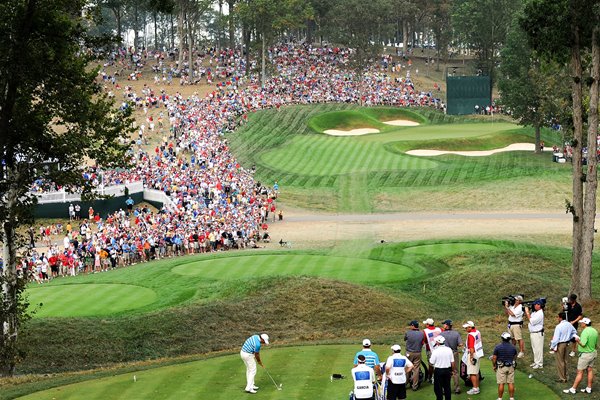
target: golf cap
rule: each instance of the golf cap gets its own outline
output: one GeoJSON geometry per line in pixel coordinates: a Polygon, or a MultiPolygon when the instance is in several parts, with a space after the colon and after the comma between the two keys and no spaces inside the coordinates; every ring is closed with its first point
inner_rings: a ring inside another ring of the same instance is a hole
{"type": "Polygon", "coordinates": [[[508,332],[503,332],[500,336],[502,337],[500,338],[507,340],[511,339],[511,334],[508,332]]]}
{"type": "Polygon", "coordinates": [[[423,324],[428,325],[434,325],[434,320],[431,318],[429,318],[424,321],[423,320],[423,324]]]}
{"type": "Polygon", "coordinates": [[[269,336],[266,334],[264,333],[260,335],[260,338],[264,340],[265,344],[269,345],[269,336]]]}
{"type": "Polygon", "coordinates": [[[417,320],[414,320],[410,321],[408,325],[410,326],[417,327],[418,329],[419,324],[417,320]]]}
{"type": "Polygon", "coordinates": [[[444,321],[443,324],[446,325],[452,326],[453,322],[452,320],[448,319],[444,321]]]}
{"type": "Polygon", "coordinates": [[[395,345],[391,346],[391,349],[396,352],[401,350],[401,346],[397,344],[393,344],[395,345]]]}
{"type": "Polygon", "coordinates": [[[523,301],[523,297],[521,295],[517,295],[516,297],[515,295],[515,299],[522,302],[523,301]]]}
{"type": "Polygon", "coordinates": [[[445,338],[445,337],[440,335],[436,337],[435,340],[438,344],[444,344],[446,339],[445,338]]]}
{"type": "Polygon", "coordinates": [[[371,345],[371,341],[368,339],[364,339],[362,343],[363,346],[366,347],[370,347],[371,345]]]}
{"type": "Polygon", "coordinates": [[[580,321],[585,324],[588,325],[592,324],[591,323],[591,320],[589,318],[585,317],[584,319],[583,317],[580,321]]]}
{"type": "Polygon", "coordinates": [[[364,364],[366,360],[365,356],[361,354],[362,355],[358,355],[357,359],[359,364],[364,364]]]}
{"type": "Polygon", "coordinates": [[[475,327],[475,325],[473,321],[467,321],[464,325],[463,323],[463,328],[471,327],[475,327]]]}

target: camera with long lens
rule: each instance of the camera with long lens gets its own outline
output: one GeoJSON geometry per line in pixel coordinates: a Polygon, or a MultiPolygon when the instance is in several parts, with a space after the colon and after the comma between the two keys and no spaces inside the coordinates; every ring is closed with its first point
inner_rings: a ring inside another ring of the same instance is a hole
{"type": "Polygon", "coordinates": [[[514,306],[516,300],[516,296],[519,296],[524,297],[524,295],[522,294],[517,294],[513,295],[509,295],[502,298],[502,306],[504,306],[507,304],[511,306],[514,306]]]}
{"type": "Polygon", "coordinates": [[[545,297],[541,297],[534,300],[529,301],[525,301],[522,303],[524,307],[528,307],[528,308],[532,309],[534,304],[540,304],[542,309],[544,309],[546,304],[546,299],[545,297]]]}
{"type": "Polygon", "coordinates": [[[563,297],[561,300],[562,306],[564,311],[567,311],[569,307],[569,298],[567,297],[563,297]]]}

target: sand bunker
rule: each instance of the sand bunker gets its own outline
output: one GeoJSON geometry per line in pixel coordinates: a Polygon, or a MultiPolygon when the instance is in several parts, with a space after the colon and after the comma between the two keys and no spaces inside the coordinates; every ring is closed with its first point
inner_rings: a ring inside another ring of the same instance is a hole
{"type": "Polygon", "coordinates": [[[405,154],[420,156],[436,156],[446,154],[453,154],[465,156],[488,156],[497,153],[501,152],[514,151],[535,151],[535,144],[531,143],[515,143],[503,148],[486,151],[451,151],[429,150],[410,150],[405,154]]]}
{"type": "Polygon", "coordinates": [[[392,120],[390,121],[384,121],[383,123],[388,125],[399,126],[417,126],[421,125],[417,122],[408,120],[392,120]]]}
{"type": "Polygon", "coordinates": [[[337,130],[333,129],[325,130],[324,133],[334,136],[355,136],[368,134],[373,133],[377,133],[381,132],[377,129],[371,128],[362,128],[358,129],[355,129],[346,131],[342,130],[337,130]]]}

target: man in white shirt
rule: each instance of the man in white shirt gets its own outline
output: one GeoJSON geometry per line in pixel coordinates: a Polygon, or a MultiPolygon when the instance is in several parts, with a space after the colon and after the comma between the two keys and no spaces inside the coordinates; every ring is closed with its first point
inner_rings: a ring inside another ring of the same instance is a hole
{"type": "Polygon", "coordinates": [[[385,370],[388,381],[387,400],[402,400],[406,399],[406,390],[407,374],[412,370],[413,366],[412,362],[406,357],[401,354],[401,345],[396,344],[391,347],[393,354],[387,360],[385,366],[385,370]]]}
{"type": "Polygon", "coordinates": [[[456,366],[454,360],[454,354],[451,348],[445,346],[445,338],[442,336],[437,336],[435,340],[436,344],[434,349],[433,349],[429,360],[431,365],[434,367],[434,391],[436,396],[436,400],[442,400],[444,396],[446,400],[451,400],[451,380],[452,374],[456,372],[456,366]]]}
{"type": "Polygon", "coordinates": [[[354,388],[353,390],[354,398],[358,400],[374,400],[374,393],[375,373],[373,369],[365,364],[366,359],[364,355],[361,354],[357,356],[357,366],[352,369],[351,372],[354,382],[354,388]]]}
{"type": "Polygon", "coordinates": [[[529,321],[528,325],[529,329],[534,362],[530,366],[534,369],[543,368],[543,360],[544,328],[544,318],[543,303],[541,300],[537,300],[532,303],[533,311],[531,313],[528,307],[525,308],[525,312],[529,321]]]}
{"type": "Polygon", "coordinates": [[[519,344],[519,349],[518,358],[522,358],[524,355],[524,342],[522,336],[523,315],[524,313],[522,304],[523,298],[520,294],[514,297],[514,303],[512,306],[507,300],[505,303],[505,312],[508,316],[508,322],[509,332],[513,339],[513,345],[519,344]]]}

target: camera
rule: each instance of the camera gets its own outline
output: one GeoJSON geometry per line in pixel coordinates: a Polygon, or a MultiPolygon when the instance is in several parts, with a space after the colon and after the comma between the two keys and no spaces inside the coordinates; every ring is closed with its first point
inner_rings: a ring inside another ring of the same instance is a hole
{"type": "Polygon", "coordinates": [[[544,309],[546,304],[546,299],[545,297],[541,297],[531,301],[527,301],[522,303],[524,307],[527,307],[532,309],[534,304],[537,303],[539,303],[540,304],[542,309],[544,309]]]}
{"type": "Polygon", "coordinates": [[[516,296],[520,296],[523,297],[525,296],[522,294],[517,294],[513,295],[509,295],[502,298],[502,306],[505,306],[505,304],[512,306],[514,305],[516,300],[516,296]]]}
{"type": "Polygon", "coordinates": [[[569,307],[569,297],[563,297],[561,300],[562,306],[564,311],[567,311],[569,307]]]}

